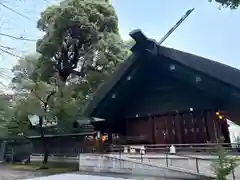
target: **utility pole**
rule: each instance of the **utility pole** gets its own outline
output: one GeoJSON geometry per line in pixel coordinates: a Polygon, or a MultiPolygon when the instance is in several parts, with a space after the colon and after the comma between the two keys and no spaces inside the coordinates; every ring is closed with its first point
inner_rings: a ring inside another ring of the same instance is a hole
{"type": "Polygon", "coordinates": [[[189,9],[179,21],[164,35],[166,36],[162,36],[164,37],[157,43],[161,44],[176,30],[181,23],[182,25],[182,22],[194,11],[194,7],[193,9],[189,9]]]}

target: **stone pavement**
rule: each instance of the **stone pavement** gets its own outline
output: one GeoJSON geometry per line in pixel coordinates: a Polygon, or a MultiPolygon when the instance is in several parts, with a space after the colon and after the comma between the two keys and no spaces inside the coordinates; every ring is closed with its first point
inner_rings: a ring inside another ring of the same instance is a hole
{"type": "MultiPolygon", "coordinates": [[[[144,177],[138,177],[130,175],[112,175],[100,173],[96,174],[88,174],[72,173],[68,173],[66,174],[62,174],[49,176],[43,177],[39,177],[27,179],[20,179],[23,180],[71,180],[69,179],[74,180],[122,180],[127,179],[144,180],[167,180],[165,179],[167,178],[160,179],[162,178],[144,177]]],[[[166,179],[168,180],[180,180],[182,179],[166,179]]]]}
{"type": "Polygon", "coordinates": [[[30,171],[24,171],[16,170],[12,170],[2,165],[0,167],[0,180],[17,180],[29,178],[38,177],[43,176],[48,174],[44,173],[37,171],[34,172],[30,171]]]}
{"type": "Polygon", "coordinates": [[[81,180],[79,179],[86,180],[125,180],[122,178],[109,177],[99,176],[87,175],[75,174],[65,173],[67,174],[62,174],[54,175],[43,177],[39,177],[27,179],[23,179],[26,180],[71,180],[69,179],[74,180],[81,180]]]}

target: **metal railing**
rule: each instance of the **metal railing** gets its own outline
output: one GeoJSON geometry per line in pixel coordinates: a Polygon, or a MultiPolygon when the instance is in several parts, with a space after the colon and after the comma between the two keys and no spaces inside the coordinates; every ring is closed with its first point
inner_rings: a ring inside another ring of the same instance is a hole
{"type": "Polygon", "coordinates": [[[206,179],[207,176],[209,180],[209,175],[193,172],[195,171],[185,169],[183,168],[178,168],[171,166],[166,166],[165,164],[161,163],[157,164],[143,161],[143,159],[139,160],[134,158],[130,158],[126,157],[126,154],[121,151],[117,152],[119,153],[101,154],[97,153],[90,156],[85,154],[80,154],[79,159],[79,169],[84,171],[93,169],[99,171],[97,172],[101,172],[101,170],[111,172],[124,173],[128,173],[133,175],[153,177],[158,177],[158,176],[162,177],[167,175],[168,176],[172,178],[176,177],[178,178],[183,177],[190,178],[203,177],[200,179],[206,179]],[[87,156],[88,158],[85,157],[87,156]]]}
{"type": "MultiPolygon", "coordinates": [[[[170,144],[147,144],[145,145],[101,145],[101,148],[93,146],[85,147],[87,146],[81,147],[83,146],[67,147],[69,146],[63,147],[65,146],[59,147],[49,146],[48,151],[50,155],[57,155],[76,156],[81,153],[92,153],[96,152],[101,153],[112,153],[119,152],[119,149],[122,149],[123,152],[125,147],[129,151],[132,147],[136,149],[136,153],[140,153],[140,149],[134,147],[144,146],[146,154],[151,153],[151,154],[158,153],[168,153],[169,151],[170,144]]],[[[182,155],[186,154],[195,153],[202,153],[205,155],[209,155],[215,152],[217,152],[219,146],[223,146],[229,153],[237,153],[240,149],[239,147],[238,149],[238,144],[227,144],[223,143],[223,144],[210,143],[208,144],[174,144],[175,147],[177,152],[182,155]]],[[[34,147],[32,154],[39,154],[43,153],[43,148],[41,147],[34,147]]]]}
{"type": "MultiPolygon", "coordinates": [[[[197,156],[188,156],[193,151],[189,151],[189,146],[188,149],[188,155],[181,154],[181,149],[181,147],[187,147],[187,145],[177,145],[176,148],[177,152],[180,152],[176,154],[172,154],[168,153],[169,151],[169,145],[145,145],[144,153],[140,153],[140,148],[142,145],[137,146],[135,145],[107,146],[101,148],[101,151],[96,151],[96,148],[94,148],[88,152],[84,151],[80,146],[79,148],[73,147],[75,148],[67,147],[61,154],[57,151],[53,151],[49,152],[50,156],[54,156],[66,158],[79,156],[83,157],[85,153],[90,153],[90,155],[100,155],[104,156],[109,154],[118,159],[125,162],[126,158],[134,160],[138,164],[145,164],[149,165],[150,164],[154,166],[157,165],[164,165],[168,168],[173,168],[171,167],[182,169],[189,170],[194,172],[198,174],[205,174],[214,175],[213,170],[211,165],[213,161],[217,161],[217,157],[208,156],[210,158],[204,158],[197,156]],[[125,152],[126,148],[130,149],[131,148],[136,148],[134,153],[125,152]],[[163,152],[162,147],[165,147],[163,152]]],[[[192,147],[196,148],[200,148],[201,151],[205,148],[210,148],[212,152],[217,150],[216,145],[220,144],[193,144],[192,147]]],[[[233,170],[231,179],[235,180],[240,179],[240,175],[237,170],[233,170]]],[[[229,144],[221,144],[222,146],[229,147],[229,144]]],[[[230,149],[233,150],[233,148],[230,149]]]]}
{"type": "MultiPolygon", "coordinates": [[[[196,156],[192,156],[179,154],[174,154],[168,153],[169,151],[169,146],[168,148],[168,152],[164,152],[158,153],[152,153],[151,148],[149,148],[149,145],[146,145],[144,154],[141,153],[141,149],[138,147],[129,145],[125,145],[123,146],[117,146],[110,148],[112,149],[108,151],[108,153],[112,153],[119,156],[117,157],[120,159],[126,157],[137,160],[140,160],[139,163],[149,163],[157,165],[157,164],[166,165],[166,167],[176,167],[182,169],[195,171],[198,174],[208,174],[211,176],[215,175],[214,174],[214,170],[212,166],[213,162],[214,162],[218,161],[218,157],[209,156],[208,158],[204,157],[204,158],[196,156]],[[136,149],[135,153],[124,153],[126,147],[131,148],[136,148],[136,149]]],[[[233,180],[240,179],[240,174],[236,175],[237,170],[233,169],[232,169],[231,173],[228,177],[233,180]]],[[[210,147],[214,145],[216,147],[212,147],[211,150],[217,151],[216,144],[211,144],[210,147]]],[[[154,150],[156,150],[157,145],[151,145],[155,147],[154,150]]],[[[228,144],[220,144],[223,146],[230,145],[228,144]]],[[[205,148],[207,147],[202,147],[205,148]]]]}

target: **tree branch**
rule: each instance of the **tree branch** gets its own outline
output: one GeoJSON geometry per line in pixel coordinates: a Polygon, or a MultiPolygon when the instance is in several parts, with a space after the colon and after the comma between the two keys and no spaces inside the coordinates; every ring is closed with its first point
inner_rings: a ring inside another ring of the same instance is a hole
{"type": "Polygon", "coordinates": [[[56,92],[57,91],[53,91],[47,96],[46,101],[47,104],[51,96],[55,94],[56,92]]]}
{"type": "Polygon", "coordinates": [[[32,91],[37,99],[43,103],[45,109],[47,105],[49,100],[53,94],[54,95],[56,92],[57,91],[53,91],[46,97],[46,101],[45,101],[40,97],[38,96],[35,90],[32,90],[32,91]]]}
{"type": "Polygon", "coordinates": [[[32,90],[32,91],[37,99],[43,103],[44,105],[46,102],[45,103],[43,99],[40,99],[42,98],[38,96],[35,90],[32,90]]]}

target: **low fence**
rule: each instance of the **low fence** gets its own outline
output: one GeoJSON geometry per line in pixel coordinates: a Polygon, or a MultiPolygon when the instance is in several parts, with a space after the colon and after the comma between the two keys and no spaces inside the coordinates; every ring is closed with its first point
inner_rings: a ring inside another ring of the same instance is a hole
{"type": "MultiPolygon", "coordinates": [[[[77,156],[82,153],[96,153],[94,152],[103,153],[110,153],[119,152],[119,148],[123,152],[125,148],[129,152],[131,148],[136,149],[136,153],[139,153],[140,149],[137,147],[143,146],[147,154],[152,153],[152,154],[157,153],[169,153],[170,144],[157,144],[135,145],[112,145],[114,144],[109,145],[102,143],[97,144],[99,145],[90,144],[92,145],[80,144],[69,144],[61,141],[61,145],[55,146],[56,145],[48,142],[48,152],[50,155],[67,156],[77,156]]],[[[196,152],[204,154],[211,154],[216,152],[219,146],[223,146],[228,152],[233,154],[238,152],[240,148],[239,148],[238,144],[227,144],[206,143],[202,144],[174,144],[177,152],[183,154],[192,154],[196,152]]],[[[18,152],[26,149],[26,153],[27,152],[34,154],[40,154],[44,153],[42,144],[38,144],[38,146],[32,145],[32,148],[30,148],[24,144],[18,145],[13,142],[8,144],[8,150],[4,150],[5,146],[3,147],[4,143],[1,143],[1,160],[6,152],[7,153],[16,152],[16,147],[18,152]],[[11,150],[13,147],[13,151],[11,150]]]]}
{"type": "MultiPolygon", "coordinates": [[[[117,147],[113,148],[113,152],[111,152],[112,156],[117,157],[120,159],[125,159],[126,157],[129,159],[133,159],[140,163],[144,163],[142,164],[148,163],[156,165],[165,165],[166,167],[170,167],[179,168],[185,170],[189,170],[193,171],[198,174],[203,174],[211,176],[215,175],[214,174],[213,164],[218,162],[219,161],[218,156],[214,156],[204,155],[197,156],[197,153],[195,156],[187,155],[183,155],[180,153],[170,153],[166,152],[156,153],[152,153],[151,148],[149,152],[148,146],[125,146],[121,147],[117,147]],[[136,149],[133,151],[134,147],[136,149]]],[[[227,178],[235,180],[240,179],[240,169],[239,167],[233,168],[233,164],[229,162],[228,162],[223,166],[227,166],[232,168],[232,170],[227,178]]],[[[233,158],[237,158],[237,156],[233,156],[233,158]]],[[[240,165],[238,159],[237,164],[240,165]]],[[[225,143],[224,146],[226,145],[225,143]]],[[[187,153],[190,154],[192,153],[187,153]]]]}
{"type": "MultiPolygon", "coordinates": [[[[68,162],[77,163],[81,160],[81,169],[84,170],[84,168],[101,169],[107,168],[107,166],[112,166],[120,168],[121,166],[127,169],[128,167],[132,168],[136,166],[141,166],[138,164],[143,164],[145,168],[152,166],[156,168],[162,168],[165,166],[166,168],[173,169],[180,171],[192,172],[201,175],[206,175],[213,176],[214,174],[212,164],[218,161],[218,156],[200,155],[195,154],[190,157],[191,153],[187,153],[190,155],[184,155],[176,153],[177,154],[172,154],[165,152],[153,153],[149,150],[147,145],[145,153],[140,153],[142,146],[125,146],[121,146],[109,147],[108,152],[100,152],[84,153],[79,150],[77,151],[81,153],[69,153],[68,155],[58,154],[51,154],[49,160],[52,161],[68,162]],[[112,159],[110,165],[109,162],[110,161],[105,158],[112,159]],[[97,155],[98,159],[93,160],[97,155]],[[131,151],[130,149],[135,149],[135,151],[131,151]],[[98,162],[102,162],[99,165],[98,162]],[[125,150],[128,149],[128,151],[125,150]]],[[[235,180],[240,179],[240,169],[238,166],[235,170],[231,171],[229,178],[235,180]]],[[[36,159],[36,155],[32,157],[36,159]]]]}
{"type": "MultiPolygon", "coordinates": [[[[121,147],[122,151],[126,148],[130,151],[131,147],[135,147],[144,146],[146,153],[165,153],[169,152],[170,144],[158,144],[148,145],[150,144],[142,145],[107,145],[101,144],[97,146],[87,146],[89,147],[83,146],[65,146],[57,147],[51,146],[51,144],[50,143],[48,148],[49,154],[58,155],[71,155],[75,156],[81,153],[92,153],[97,152],[101,153],[114,152],[118,152],[121,147]]],[[[221,143],[223,144],[210,143],[207,143],[203,144],[174,144],[175,147],[177,152],[182,153],[196,153],[211,154],[218,151],[219,146],[225,147],[223,148],[230,153],[237,153],[240,149],[237,144],[229,144],[221,143]]],[[[43,148],[42,147],[38,147],[33,149],[33,153],[37,154],[41,154],[43,152],[43,148]]],[[[137,152],[139,151],[139,148],[136,148],[137,152]]]]}
{"type": "MultiPolygon", "coordinates": [[[[219,146],[221,146],[223,147],[228,151],[236,152],[240,150],[240,145],[232,143],[233,144],[225,143],[200,143],[196,144],[173,144],[177,151],[180,152],[215,152],[218,150],[219,146]]],[[[108,146],[111,147],[114,149],[116,146],[117,150],[119,147],[125,148],[123,147],[128,147],[133,146],[131,147],[138,146],[144,146],[146,151],[149,152],[169,152],[169,149],[172,144],[145,144],[141,145],[130,145],[112,146],[108,146]]]]}

